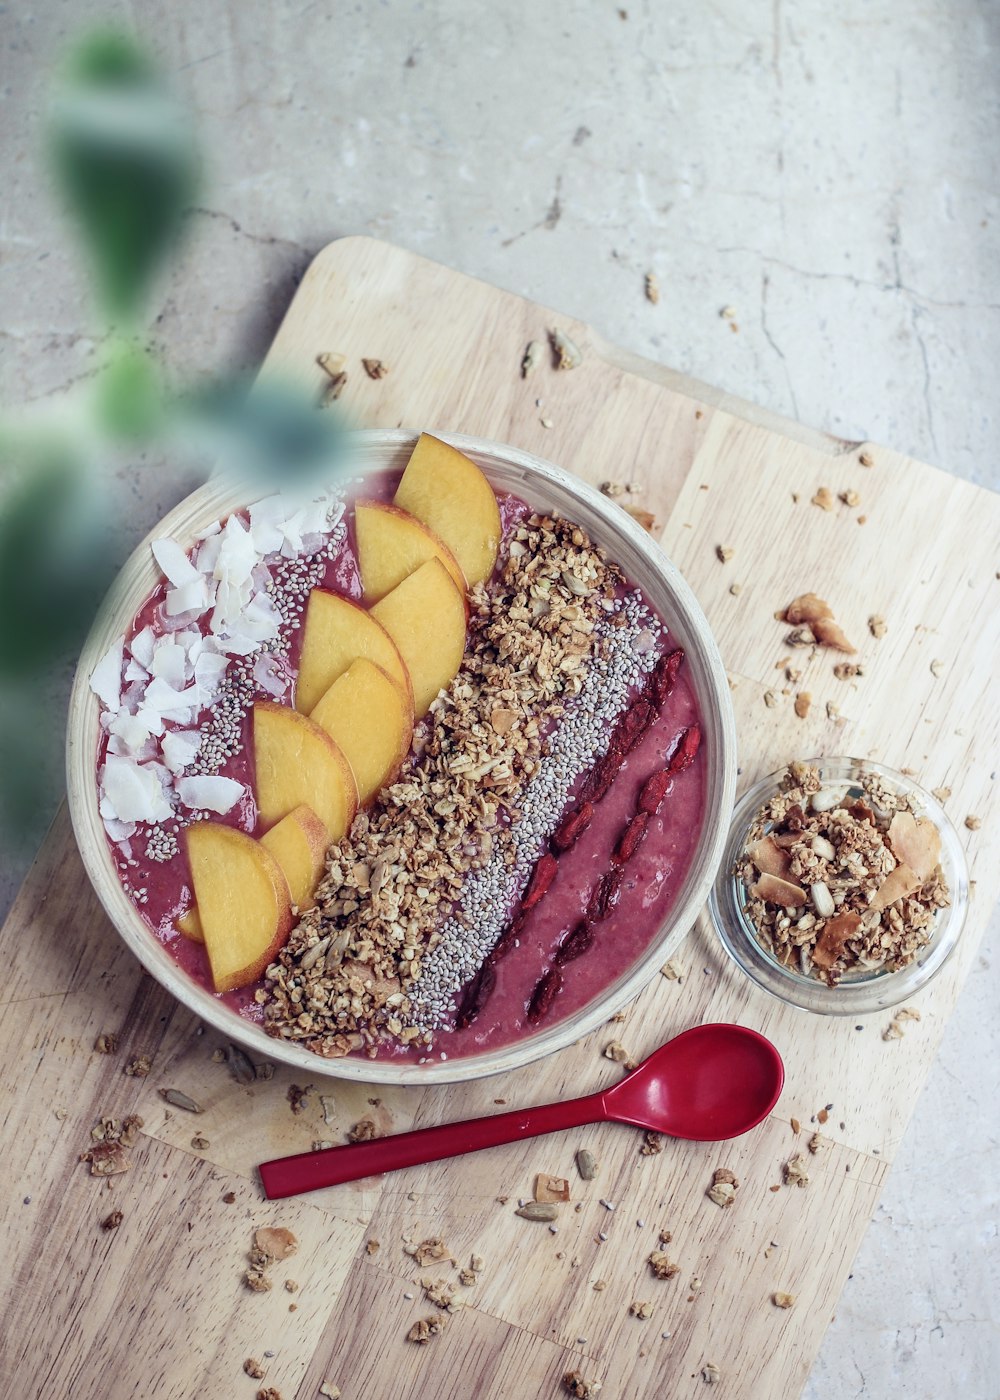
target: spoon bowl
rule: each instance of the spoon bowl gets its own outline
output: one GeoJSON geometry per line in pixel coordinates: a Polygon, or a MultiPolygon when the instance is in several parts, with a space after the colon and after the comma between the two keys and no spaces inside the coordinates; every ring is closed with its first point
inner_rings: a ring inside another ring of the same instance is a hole
{"type": "Polygon", "coordinates": [[[376,1140],[297,1154],[260,1164],[259,1171],[267,1198],[278,1199],[336,1184],[586,1124],[614,1121],[694,1141],[718,1141],[741,1135],[759,1124],[775,1106],[783,1085],[784,1069],[778,1050],[758,1032],[737,1025],[718,1023],[694,1027],[667,1042],[615,1086],[582,1098],[400,1134],[376,1140]]]}
{"type": "Polygon", "coordinates": [[[772,1109],[783,1087],[784,1073],[782,1061],[775,1047],[758,1032],[733,1024],[716,1023],[694,1027],[667,1042],[616,1085],[602,1094],[608,1119],[650,1129],[684,1140],[719,1141],[741,1135],[759,1124],[772,1109]]]}

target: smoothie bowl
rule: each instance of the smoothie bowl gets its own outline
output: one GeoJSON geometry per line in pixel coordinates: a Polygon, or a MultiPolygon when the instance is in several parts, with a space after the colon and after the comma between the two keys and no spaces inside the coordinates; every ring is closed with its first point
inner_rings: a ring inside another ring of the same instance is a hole
{"type": "Polygon", "coordinates": [[[259,1052],[312,1072],[383,1082],[456,1081],[523,1065],[585,1035],[641,990],[684,936],[706,896],[721,858],[735,782],[735,735],[726,677],[709,629],[688,586],[643,529],[593,489],[530,454],[474,439],[375,430],[354,435],[347,470],[326,488],[257,499],[212,482],[173,511],[129,561],[108,598],[82,656],[69,713],[68,786],[73,824],[88,873],[115,927],[153,975],[201,1018],[259,1052]]]}

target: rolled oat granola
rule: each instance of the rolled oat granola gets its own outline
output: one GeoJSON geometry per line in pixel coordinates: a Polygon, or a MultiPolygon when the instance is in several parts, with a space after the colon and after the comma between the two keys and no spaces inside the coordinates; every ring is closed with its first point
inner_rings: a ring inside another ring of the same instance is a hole
{"type": "Polygon", "coordinates": [[[840,781],[824,786],[817,768],[794,761],[783,776],[780,791],[758,809],[750,826],[745,849],[735,872],[746,889],[745,911],[761,943],[784,965],[833,987],[849,974],[897,970],[911,963],[932,936],[937,911],[949,904],[949,891],[940,866],[941,836],[929,818],[919,816],[914,798],[894,792],[879,775],[868,774],[852,785],[840,781]]]}

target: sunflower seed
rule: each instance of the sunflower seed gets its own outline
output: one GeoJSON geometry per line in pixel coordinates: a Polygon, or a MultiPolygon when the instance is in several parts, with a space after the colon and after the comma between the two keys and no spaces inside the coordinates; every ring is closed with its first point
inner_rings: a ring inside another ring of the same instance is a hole
{"type": "Polygon", "coordinates": [[[514,1211],[516,1215],[531,1221],[551,1222],[558,1219],[558,1208],[555,1204],[531,1201],[514,1211]]]}
{"type": "Polygon", "coordinates": [[[161,1088],[159,1092],[162,1098],[169,1103],[177,1107],[193,1113],[202,1113],[202,1107],[193,1099],[182,1091],[172,1088],[161,1088]]]}
{"type": "Polygon", "coordinates": [[[252,1062],[245,1052],[234,1044],[230,1044],[228,1048],[228,1061],[232,1075],[240,1085],[248,1085],[256,1079],[256,1072],[252,1062]]]}

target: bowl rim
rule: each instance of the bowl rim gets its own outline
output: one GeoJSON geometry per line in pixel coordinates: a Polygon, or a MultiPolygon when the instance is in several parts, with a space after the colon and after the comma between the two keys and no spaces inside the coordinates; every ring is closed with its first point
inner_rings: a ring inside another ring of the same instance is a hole
{"type": "Polygon", "coordinates": [[[912,777],[877,760],[846,755],[831,755],[801,760],[808,765],[826,771],[831,786],[856,783],[862,775],[875,775],[916,799],[924,816],[933,821],[942,838],[942,866],[949,880],[950,904],[945,907],[930,939],[909,965],[891,972],[881,971],[840,982],[834,987],[782,966],[757,937],[740,906],[738,892],[743,886],[733,867],[743,847],[750,824],[761,803],[777,790],[788,765],[760,777],[739,797],[727,832],[724,856],[708,899],[709,917],[721,944],[732,961],[756,987],[795,1011],[831,1017],[877,1015],[913,997],[938,975],[957,947],[968,917],[969,877],[964,847],[942,803],[912,777]]]}
{"type": "MultiPolygon", "coordinates": [[[[73,830],[88,877],[115,930],[151,975],[189,1010],[223,1034],[266,1057],[309,1073],[370,1083],[425,1084],[462,1082],[522,1067],[581,1040],[634,998],[688,933],[713,887],[727,838],[736,785],[736,728],[727,675],[715,640],[693,590],[653,537],[611,500],[567,470],[528,451],[480,437],[441,431],[435,434],[471,457],[490,475],[490,466],[527,472],[541,489],[550,488],[579,501],[600,519],[605,535],[600,541],[614,557],[616,544],[628,545],[660,579],[670,597],[670,628],[684,634],[689,658],[695,649],[700,710],[711,705],[715,752],[714,791],[706,789],[705,825],[685,881],[684,898],[667,912],[668,933],[651,941],[644,954],[603,994],[548,1029],[480,1054],[417,1062],[348,1057],[329,1059],[285,1039],[268,1036],[259,1024],[246,1021],[178,965],[128,900],[115,869],[99,811],[95,773],[100,706],[89,685],[91,671],[117,637],[130,626],[136,609],[161,577],[151,556],[150,541],[168,535],[189,542],[198,530],[276,489],[261,482],[259,493],[223,474],[212,477],[163,516],[134,549],[108,591],[81,652],[70,697],[66,735],[67,796],[73,830]]],[[[356,429],[346,434],[342,459],[350,463],[349,483],[369,459],[397,457],[402,464],[420,433],[414,429],[356,429]]],[[[394,467],[392,460],[380,460],[382,470],[394,467]]]]}

